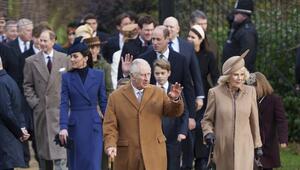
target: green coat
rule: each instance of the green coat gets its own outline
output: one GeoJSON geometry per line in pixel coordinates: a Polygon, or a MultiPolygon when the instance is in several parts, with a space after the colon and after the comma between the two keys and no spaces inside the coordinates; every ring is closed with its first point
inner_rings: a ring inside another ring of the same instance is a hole
{"type": "Polygon", "coordinates": [[[94,62],[94,68],[96,69],[100,69],[104,71],[105,77],[105,81],[106,93],[107,99],[109,95],[113,90],[113,89],[111,77],[111,68],[110,64],[107,63],[106,60],[101,57],[98,61],[94,62]]]}

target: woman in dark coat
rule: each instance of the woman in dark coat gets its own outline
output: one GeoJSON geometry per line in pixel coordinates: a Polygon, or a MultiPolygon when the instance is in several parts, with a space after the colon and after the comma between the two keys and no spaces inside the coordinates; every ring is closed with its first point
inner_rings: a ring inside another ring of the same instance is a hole
{"type": "Polygon", "coordinates": [[[24,157],[23,153],[23,149],[21,141],[27,140],[30,137],[25,128],[25,122],[23,113],[21,111],[21,94],[19,89],[17,85],[13,79],[7,74],[5,70],[3,70],[1,58],[0,59],[0,132],[1,136],[0,145],[0,170],[11,170],[16,167],[25,167],[24,157]]]}
{"type": "Polygon", "coordinates": [[[264,170],[270,170],[280,167],[280,161],[279,146],[283,148],[287,147],[288,139],[288,124],[283,105],[281,98],[273,93],[273,89],[269,82],[263,74],[259,72],[254,73],[250,74],[250,78],[247,80],[247,84],[254,85],[256,89],[257,93],[258,103],[259,116],[260,126],[260,132],[261,138],[263,145],[262,150],[263,148],[263,155],[261,160],[264,170]]]}
{"type": "Polygon", "coordinates": [[[92,57],[85,43],[78,43],[76,39],[69,51],[71,55],[72,70],[62,75],[62,82],[60,114],[60,131],[59,135],[61,143],[69,143],[68,152],[68,164],[69,170],[101,170],[102,150],[103,146],[102,121],[99,114],[98,107],[99,106],[102,113],[105,112],[107,102],[106,97],[104,75],[103,71],[92,69],[92,57]]]}
{"type": "Polygon", "coordinates": [[[200,25],[194,25],[190,30],[187,38],[189,42],[193,43],[195,51],[200,68],[203,85],[204,90],[206,98],[204,98],[202,108],[197,112],[196,116],[196,120],[197,126],[196,126],[195,149],[195,155],[196,159],[195,166],[195,170],[200,170],[206,168],[208,157],[208,148],[203,143],[203,136],[200,123],[203,117],[204,112],[206,108],[207,98],[208,91],[211,87],[216,85],[219,76],[219,72],[217,66],[217,62],[216,58],[213,53],[209,50],[208,43],[204,31],[200,25]],[[209,78],[210,76],[211,83],[209,83],[209,78]]]}

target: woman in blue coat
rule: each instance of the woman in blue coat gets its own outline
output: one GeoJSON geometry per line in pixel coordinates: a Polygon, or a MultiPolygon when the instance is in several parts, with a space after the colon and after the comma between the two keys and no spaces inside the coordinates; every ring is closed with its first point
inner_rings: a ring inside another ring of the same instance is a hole
{"type": "Polygon", "coordinates": [[[102,157],[103,138],[102,129],[102,119],[99,115],[98,110],[99,106],[103,114],[105,111],[107,102],[104,77],[104,73],[99,70],[92,69],[92,58],[87,45],[78,41],[81,39],[76,39],[69,51],[71,58],[72,70],[62,75],[61,103],[60,108],[60,129],[59,137],[62,144],[66,144],[68,149],[68,164],[69,170],[99,170],[100,168],[102,157]]]}

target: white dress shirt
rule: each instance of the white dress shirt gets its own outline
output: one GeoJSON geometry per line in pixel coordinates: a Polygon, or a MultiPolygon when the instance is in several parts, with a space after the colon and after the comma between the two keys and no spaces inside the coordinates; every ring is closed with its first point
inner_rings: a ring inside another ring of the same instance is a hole
{"type": "Polygon", "coordinates": [[[48,60],[48,55],[50,57],[52,64],[53,62],[53,53],[54,53],[52,49],[51,52],[48,54],[47,55],[44,51],[43,54],[46,65],[47,65],[49,58],[48,60]]]}
{"type": "Polygon", "coordinates": [[[160,59],[160,56],[163,55],[164,57],[162,58],[168,61],[170,51],[168,47],[167,50],[165,52],[161,53],[156,52],[157,56],[157,59],[160,59]]]}
{"type": "Polygon", "coordinates": [[[29,50],[30,46],[30,41],[24,42],[23,39],[22,41],[20,37],[18,37],[18,43],[21,50],[21,53],[24,53],[25,51],[25,43],[26,45],[26,49],[29,50]]]}
{"type": "Polygon", "coordinates": [[[139,98],[139,97],[138,93],[140,92],[143,96],[144,89],[138,90],[140,89],[135,88],[132,84],[131,82],[131,86],[133,87],[134,93],[137,99],[139,98]]]}
{"type": "Polygon", "coordinates": [[[172,44],[171,45],[174,51],[178,52],[179,54],[180,50],[179,45],[179,41],[177,37],[176,38],[172,40],[172,44]]]}
{"type": "Polygon", "coordinates": [[[166,94],[167,93],[168,93],[169,82],[168,81],[162,85],[161,85],[157,83],[156,84],[157,86],[162,88],[162,86],[166,94]]]}

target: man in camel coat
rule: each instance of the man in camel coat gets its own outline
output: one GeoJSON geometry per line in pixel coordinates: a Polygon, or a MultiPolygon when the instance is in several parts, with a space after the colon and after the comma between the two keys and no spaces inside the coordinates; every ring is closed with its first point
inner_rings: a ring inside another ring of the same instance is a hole
{"type": "Polygon", "coordinates": [[[105,146],[105,150],[110,157],[115,157],[114,170],[167,170],[167,161],[165,140],[166,139],[162,131],[162,124],[161,120],[163,115],[168,116],[180,116],[183,112],[183,103],[180,95],[182,88],[177,82],[172,87],[168,95],[161,88],[149,84],[151,75],[151,69],[147,61],[140,59],[135,59],[132,64],[130,70],[131,82],[128,84],[115,91],[110,95],[105,116],[103,125],[105,146]]]}

